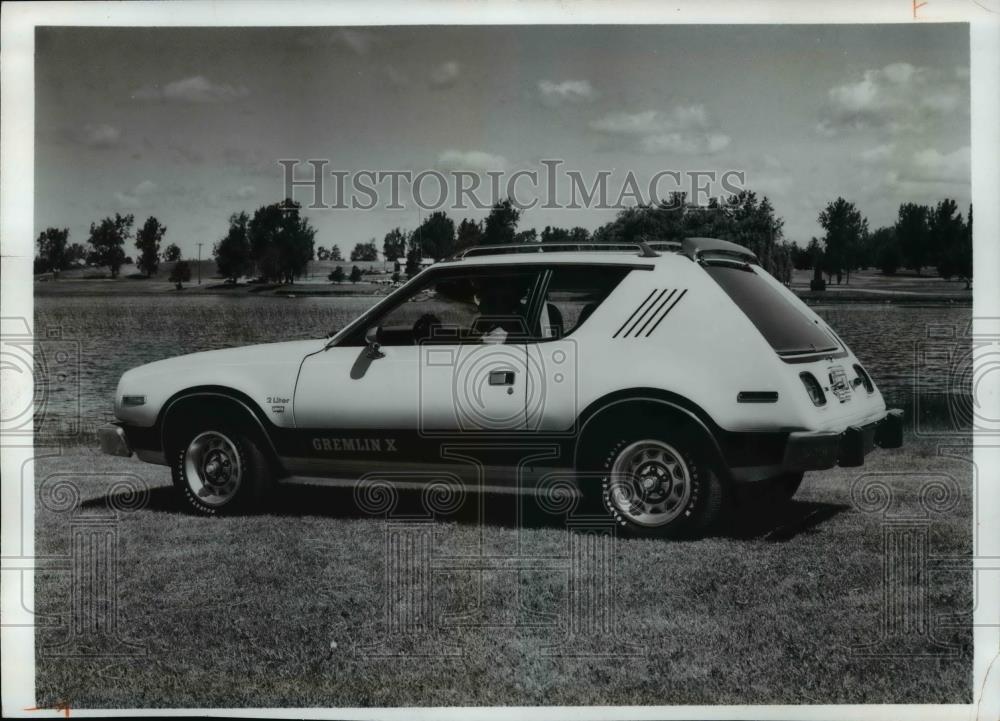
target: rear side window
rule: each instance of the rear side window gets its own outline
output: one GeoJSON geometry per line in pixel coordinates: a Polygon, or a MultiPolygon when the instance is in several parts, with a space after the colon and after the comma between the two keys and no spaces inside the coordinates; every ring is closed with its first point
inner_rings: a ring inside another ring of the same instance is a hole
{"type": "Polygon", "coordinates": [[[628,273],[630,269],[610,266],[597,267],[591,266],[559,266],[552,268],[544,301],[541,306],[538,327],[538,337],[542,339],[562,338],[568,335],[585,322],[628,273]]]}
{"type": "Polygon", "coordinates": [[[710,264],[705,267],[707,272],[721,287],[754,324],[778,355],[790,355],[802,353],[834,351],[840,349],[833,338],[798,309],[774,287],[749,267],[721,264],[710,264]]]}

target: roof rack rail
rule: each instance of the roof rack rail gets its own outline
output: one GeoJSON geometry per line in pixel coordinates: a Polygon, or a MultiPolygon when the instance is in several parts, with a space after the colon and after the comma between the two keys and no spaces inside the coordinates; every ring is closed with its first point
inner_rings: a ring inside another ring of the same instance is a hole
{"type": "Polygon", "coordinates": [[[711,238],[693,237],[695,238],[685,238],[682,242],[682,253],[696,262],[702,261],[703,256],[717,256],[739,259],[747,262],[760,263],[755,253],[743,246],[727,241],[711,238]]]}
{"type": "Polygon", "coordinates": [[[527,253],[587,251],[597,251],[610,252],[634,250],[639,250],[639,257],[658,257],[660,254],[644,241],[615,243],[565,242],[558,241],[554,242],[533,242],[476,246],[469,247],[450,256],[445,260],[457,260],[472,256],[495,255],[510,253],[527,253]]]}

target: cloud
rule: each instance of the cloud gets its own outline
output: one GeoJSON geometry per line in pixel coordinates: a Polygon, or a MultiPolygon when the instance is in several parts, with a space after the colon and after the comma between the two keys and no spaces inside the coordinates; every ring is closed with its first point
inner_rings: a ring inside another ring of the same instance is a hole
{"type": "Polygon", "coordinates": [[[888,143],[872,147],[865,150],[860,153],[860,159],[865,163],[871,164],[883,162],[890,158],[894,149],[894,144],[888,143]]]}
{"type": "Polygon", "coordinates": [[[193,148],[176,144],[170,144],[167,149],[170,154],[176,159],[188,162],[194,164],[201,164],[205,158],[201,152],[193,148]]]}
{"type": "Polygon", "coordinates": [[[366,56],[376,43],[376,37],[369,32],[350,28],[337,29],[332,32],[327,28],[310,28],[297,37],[295,41],[298,46],[309,49],[328,47],[347,49],[354,54],[360,56],[366,56]]]}
{"type": "Polygon", "coordinates": [[[82,138],[84,143],[90,147],[99,148],[107,148],[117,146],[121,138],[121,131],[116,127],[106,124],[86,124],[82,130],[82,138]]]}
{"type": "Polygon", "coordinates": [[[255,187],[251,185],[245,185],[235,191],[234,196],[237,199],[245,200],[256,196],[257,192],[255,187]]]}
{"type": "Polygon", "coordinates": [[[141,88],[133,93],[133,98],[145,100],[161,100],[195,104],[221,103],[235,100],[247,96],[249,92],[246,87],[214,82],[204,76],[198,75],[170,82],[163,86],[148,86],[141,88]]]}
{"type": "Polygon", "coordinates": [[[588,80],[566,80],[558,83],[547,80],[542,80],[537,84],[543,103],[549,106],[556,106],[566,104],[579,104],[593,101],[597,96],[597,92],[588,80]]]}
{"type": "Polygon", "coordinates": [[[372,36],[366,32],[349,29],[342,29],[335,32],[333,38],[333,43],[345,46],[358,55],[366,55],[371,47],[373,42],[372,36]]]}
{"type": "Polygon", "coordinates": [[[914,154],[912,167],[908,175],[904,179],[926,182],[953,183],[969,184],[971,180],[971,155],[969,146],[963,146],[949,153],[943,153],[933,148],[922,149],[914,154]]]}
{"type": "Polygon", "coordinates": [[[721,133],[695,134],[675,132],[665,134],[645,136],[642,140],[642,147],[646,152],[653,153],[672,152],[682,154],[713,154],[721,151],[728,147],[731,140],[729,136],[721,133]]]}
{"type": "Polygon", "coordinates": [[[142,206],[157,190],[157,184],[149,180],[143,180],[131,189],[123,192],[116,192],[114,196],[117,202],[125,209],[134,209],[142,206]]]}
{"type": "Polygon", "coordinates": [[[676,106],[668,114],[655,110],[650,110],[633,113],[614,113],[590,122],[590,128],[607,135],[637,138],[639,147],[643,152],[653,153],[670,152],[685,154],[714,154],[727,148],[732,140],[729,136],[713,128],[704,106],[700,105],[676,106]]]}
{"type": "Polygon", "coordinates": [[[968,105],[968,94],[956,74],[900,62],[865,71],[859,79],[829,89],[817,130],[822,135],[833,136],[842,132],[869,129],[886,129],[890,131],[920,127],[933,117],[955,112],[968,105]]]}
{"type": "Polygon", "coordinates": [[[437,66],[430,71],[429,80],[431,86],[437,88],[446,88],[455,84],[460,76],[461,68],[459,64],[455,61],[448,61],[437,66]]]}
{"type": "Polygon", "coordinates": [[[462,151],[454,149],[448,149],[440,154],[437,162],[438,166],[446,170],[465,171],[480,173],[505,169],[508,161],[502,156],[479,150],[462,151]]]}

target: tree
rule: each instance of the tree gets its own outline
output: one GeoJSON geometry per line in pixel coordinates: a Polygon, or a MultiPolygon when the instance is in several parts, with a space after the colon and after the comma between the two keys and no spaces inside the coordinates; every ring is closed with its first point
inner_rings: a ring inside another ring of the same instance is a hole
{"type": "Polygon", "coordinates": [[[249,222],[248,233],[251,256],[263,280],[293,283],[295,278],[301,275],[314,255],[314,244],[315,230],[306,218],[300,216],[301,204],[290,199],[259,208],[249,222]]]}
{"type": "Polygon", "coordinates": [[[853,204],[839,196],[835,201],[828,204],[818,217],[818,222],[826,232],[824,240],[828,272],[836,273],[838,285],[841,281],[842,273],[846,272],[848,284],[851,270],[856,267],[856,254],[863,238],[867,233],[867,221],[853,204]]]}
{"type": "Polygon", "coordinates": [[[174,284],[177,290],[183,289],[183,283],[191,281],[191,270],[190,265],[187,261],[179,260],[175,264],[169,276],[168,280],[174,284]]]}
{"type": "Polygon", "coordinates": [[[401,229],[397,227],[390,231],[384,236],[383,245],[383,255],[386,260],[394,262],[400,258],[405,256],[406,248],[406,236],[401,229]]]}
{"type": "Polygon", "coordinates": [[[973,205],[970,203],[965,231],[961,240],[956,249],[954,261],[957,275],[965,281],[965,287],[967,291],[970,287],[973,276],[973,205]]]}
{"type": "Polygon", "coordinates": [[[181,259],[181,249],[175,244],[169,244],[164,252],[164,260],[168,262],[175,262],[181,259]]]}
{"type": "Polygon", "coordinates": [[[410,240],[411,248],[416,244],[419,258],[426,256],[436,260],[440,260],[451,255],[455,249],[455,224],[443,211],[438,211],[431,214],[414,232],[410,240]]]}
{"type": "Polygon", "coordinates": [[[420,261],[420,249],[418,244],[411,242],[406,258],[405,271],[407,278],[412,278],[421,270],[420,261]]]}
{"type": "Polygon", "coordinates": [[[226,236],[214,246],[213,253],[219,274],[228,281],[235,283],[237,279],[251,272],[252,268],[251,249],[249,237],[250,216],[245,212],[231,214],[229,221],[229,228],[226,236]]]}
{"type": "Polygon", "coordinates": [[[345,273],[342,266],[337,265],[334,270],[329,273],[328,278],[331,281],[337,283],[342,283],[345,279],[345,273]]]}
{"type": "Polygon", "coordinates": [[[928,245],[929,231],[928,227],[929,207],[912,203],[904,203],[899,207],[897,220],[895,226],[895,235],[898,241],[904,265],[916,271],[918,275],[928,262],[928,245]]]}
{"type": "Polygon", "coordinates": [[[357,243],[351,253],[350,258],[351,261],[361,261],[370,262],[378,260],[378,252],[376,247],[375,238],[366,243],[357,243]]]}
{"type": "Polygon", "coordinates": [[[69,263],[67,243],[68,245],[69,229],[60,229],[49,227],[39,235],[37,241],[40,267],[54,273],[54,277],[58,277],[58,272],[67,267],[69,263]]]}
{"type": "Polygon", "coordinates": [[[966,234],[966,228],[961,215],[957,209],[957,204],[954,200],[946,198],[938,203],[936,207],[930,212],[928,219],[928,246],[929,254],[937,266],[938,272],[941,277],[949,279],[957,274],[958,250],[966,234]]]}
{"type": "Polygon", "coordinates": [[[569,234],[571,242],[582,244],[584,244],[590,241],[590,234],[587,229],[579,226],[576,226],[570,230],[569,234]]]}
{"type": "Polygon", "coordinates": [[[879,228],[869,234],[868,240],[873,260],[873,265],[878,268],[885,275],[894,275],[902,263],[902,258],[894,227],[888,226],[879,228]]]}
{"type": "Polygon", "coordinates": [[[68,246],[66,253],[66,261],[68,266],[77,264],[85,261],[88,253],[86,247],[79,243],[73,243],[68,246]]]}
{"type": "Polygon", "coordinates": [[[460,223],[457,230],[456,250],[461,250],[482,244],[483,234],[481,224],[470,219],[464,218],[460,223]]]}
{"type": "Polygon", "coordinates": [[[570,242],[570,231],[564,228],[546,226],[542,231],[540,238],[541,242],[545,243],[562,242],[570,242]]]}
{"type": "Polygon", "coordinates": [[[521,214],[519,210],[513,206],[509,198],[495,204],[484,221],[482,242],[487,245],[512,243],[521,214]]]}
{"type": "Polygon", "coordinates": [[[350,280],[352,283],[356,283],[361,279],[363,274],[359,267],[356,265],[352,267],[350,275],[350,280]]]}
{"type": "Polygon", "coordinates": [[[538,234],[536,229],[532,228],[517,232],[514,236],[513,241],[515,243],[534,243],[538,241],[538,234]]]}
{"type": "Polygon", "coordinates": [[[150,216],[136,234],[135,244],[140,253],[137,264],[140,271],[145,272],[148,278],[157,272],[160,259],[160,243],[168,228],[162,225],[155,217],[150,216]]]}
{"type": "Polygon", "coordinates": [[[332,245],[329,250],[329,254],[328,259],[332,261],[342,261],[343,259],[340,248],[336,245],[332,245]]]}
{"type": "Polygon", "coordinates": [[[126,259],[123,248],[125,241],[129,239],[134,221],[134,216],[130,214],[125,216],[116,213],[114,218],[106,217],[96,224],[92,223],[90,227],[90,234],[88,241],[93,248],[88,257],[88,261],[96,265],[108,267],[113,278],[117,277],[120,268],[126,259]]]}
{"type": "Polygon", "coordinates": [[[317,260],[321,261],[325,261],[329,259],[330,253],[328,249],[323,246],[318,246],[316,252],[316,256],[317,260]]]}

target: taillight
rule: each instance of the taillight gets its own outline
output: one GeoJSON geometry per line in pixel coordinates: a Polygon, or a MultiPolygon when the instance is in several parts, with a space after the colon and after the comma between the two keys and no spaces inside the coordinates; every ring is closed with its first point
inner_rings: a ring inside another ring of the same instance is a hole
{"type": "Polygon", "coordinates": [[[860,364],[854,364],[853,367],[858,377],[868,393],[874,392],[874,386],[870,377],[860,364]]]}
{"type": "Polygon", "coordinates": [[[822,406],[826,404],[826,398],[821,386],[815,377],[810,372],[802,372],[800,377],[811,399],[815,406],[822,406]]]}

